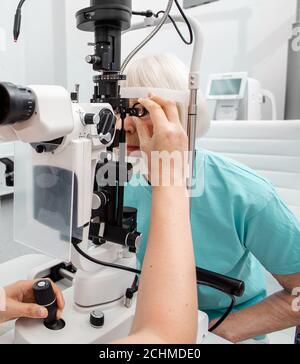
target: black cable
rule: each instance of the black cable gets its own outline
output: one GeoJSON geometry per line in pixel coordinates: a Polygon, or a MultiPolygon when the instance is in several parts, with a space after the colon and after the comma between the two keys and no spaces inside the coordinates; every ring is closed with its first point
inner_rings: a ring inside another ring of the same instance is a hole
{"type": "Polygon", "coordinates": [[[236,303],[236,298],[234,296],[230,295],[228,295],[231,299],[231,303],[230,305],[224,314],[209,330],[209,332],[213,332],[214,331],[225,321],[232,311],[236,303]]]}
{"type": "MultiPolygon", "coordinates": [[[[187,26],[189,31],[190,39],[191,40],[186,40],[176,23],[176,22],[170,14],[169,17],[169,18],[175,28],[175,29],[182,40],[185,44],[190,45],[193,43],[194,39],[193,31],[188,19],[187,18],[183,10],[179,4],[177,0],[175,0],[175,3],[187,26]]],[[[160,11],[154,15],[157,17],[161,14],[165,13],[164,11],[160,11]]]]}
{"type": "MultiPolygon", "coordinates": [[[[190,45],[193,43],[194,39],[193,31],[188,19],[187,18],[184,11],[183,10],[177,0],[175,0],[175,3],[187,26],[189,31],[190,39],[191,40],[186,40],[176,23],[176,22],[171,15],[168,16],[174,27],[176,31],[182,40],[185,44],[190,45]]],[[[160,11],[155,14],[153,11],[150,10],[142,12],[134,11],[133,10],[132,14],[135,15],[147,17],[151,17],[153,16],[157,18],[160,14],[164,14],[165,12],[164,10],[160,11]]]]}
{"type": "Polygon", "coordinates": [[[17,9],[21,9],[25,1],[26,0],[21,0],[19,3],[18,7],[17,8],[17,9]]]}
{"type": "MultiPolygon", "coordinates": [[[[181,32],[175,21],[172,16],[168,15],[170,16],[168,16],[174,27],[176,31],[182,40],[186,45],[191,45],[192,43],[191,41],[187,41],[181,32]]],[[[165,12],[163,11],[159,11],[156,15],[157,17],[161,14],[165,12]]]]}
{"type": "Polygon", "coordinates": [[[96,264],[104,266],[118,269],[130,272],[137,274],[141,274],[141,271],[136,269],[120,265],[112,263],[107,263],[94,258],[85,253],[81,248],[79,248],[78,244],[74,243],[73,244],[73,245],[76,251],[86,259],[96,264]]]}
{"type": "Polygon", "coordinates": [[[138,285],[139,279],[138,275],[136,275],[131,287],[126,290],[125,297],[128,299],[132,300],[133,297],[136,292],[138,291],[139,287],[138,285]]]}
{"type": "MultiPolygon", "coordinates": [[[[73,243],[73,245],[76,251],[85,258],[90,261],[96,264],[104,266],[118,269],[130,272],[137,274],[141,274],[141,271],[133,268],[127,267],[120,265],[111,263],[107,263],[96,259],[90,256],[83,251],[79,248],[78,244],[73,243]]],[[[229,307],[224,314],[208,331],[212,332],[223,323],[232,311],[236,301],[235,297],[233,295],[227,294],[231,299],[231,303],[229,307]]],[[[198,286],[200,284],[204,286],[206,286],[219,290],[219,288],[211,284],[207,284],[204,282],[197,281],[198,286]]],[[[137,275],[134,282],[137,283],[137,275]]]]}
{"type": "Polygon", "coordinates": [[[131,287],[132,289],[136,289],[137,291],[138,285],[139,277],[140,276],[136,275],[131,287]]]}
{"type": "Polygon", "coordinates": [[[231,303],[227,310],[225,312],[220,318],[209,330],[209,332],[212,332],[216,330],[227,318],[232,311],[236,303],[236,299],[234,295],[224,291],[225,290],[221,291],[220,288],[219,286],[215,285],[211,282],[205,282],[198,280],[197,281],[197,285],[202,285],[208,287],[209,287],[218,291],[220,291],[224,294],[226,294],[231,299],[231,303]]]}
{"type": "Polygon", "coordinates": [[[175,0],[175,3],[178,9],[186,24],[188,28],[190,35],[190,44],[192,44],[194,39],[192,26],[191,25],[189,22],[188,18],[187,18],[185,13],[181,6],[180,5],[178,1],[179,0],[175,0]]]}
{"type": "Polygon", "coordinates": [[[18,5],[15,16],[14,21],[13,33],[14,41],[17,42],[17,40],[18,40],[21,28],[21,23],[22,15],[21,13],[22,7],[25,2],[25,0],[21,0],[18,5]]]}
{"type": "MultiPolygon", "coordinates": [[[[182,40],[186,45],[191,45],[193,42],[193,34],[191,31],[190,36],[190,41],[186,40],[176,23],[176,22],[173,18],[173,17],[169,15],[170,16],[168,16],[174,27],[176,31],[182,40]]],[[[157,16],[164,12],[165,11],[161,11],[157,13],[157,16]]]]}

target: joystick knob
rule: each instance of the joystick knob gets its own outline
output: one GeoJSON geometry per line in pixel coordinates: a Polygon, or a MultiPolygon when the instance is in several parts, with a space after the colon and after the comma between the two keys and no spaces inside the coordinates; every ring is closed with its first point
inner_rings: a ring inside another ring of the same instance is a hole
{"type": "Polygon", "coordinates": [[[56,297],[52,286],[50,281],[46,279],[40,280],[34,283],[33,288],[34,295],[36,303],[47,308],[48,312],[48,316],[44,321],[44,325],[51,330],[61,330],[65,326],[65,322],[62,320],[57,320],[56,318],[57,310],[57,306],[56,297]]]}

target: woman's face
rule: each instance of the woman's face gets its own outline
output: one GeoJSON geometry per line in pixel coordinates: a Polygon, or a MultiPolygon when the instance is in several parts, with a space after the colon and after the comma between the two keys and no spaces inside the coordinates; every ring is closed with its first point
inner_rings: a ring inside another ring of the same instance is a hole
{"type": "MultiPolygon", "coordinates": [[[[135,124],[134,118],[129,116],[127,116],[125,120],[124,127],[126,133],[127,153],[128,155],[132,153],[140,150],[140,143],[138,135],[135,124]]],[[[141,118],[141,119],[149,129],[151,136],[153,132],[153,125],[150,117],[148,113],[147,115],[141,118]]],[[[137,103],[137,99],[131,99],[130,102],[130,107],[131,107],[137,103]]],[[[117,125],[117,129],[121,129],[121,120],[118,116],[117,125]]]]}

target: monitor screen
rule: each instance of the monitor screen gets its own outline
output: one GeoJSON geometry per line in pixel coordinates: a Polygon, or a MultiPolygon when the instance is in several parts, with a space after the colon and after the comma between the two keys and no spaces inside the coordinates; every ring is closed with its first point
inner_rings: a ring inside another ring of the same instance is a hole
{"type": "Polygon", "coordinates": [[[213,96],[230,96],[239,95],[240,93],[241,88],[242,80],[241,78],[237,79],[227,79],[213,80],[211,84],[210,94],[208,95],[213,96]]]}

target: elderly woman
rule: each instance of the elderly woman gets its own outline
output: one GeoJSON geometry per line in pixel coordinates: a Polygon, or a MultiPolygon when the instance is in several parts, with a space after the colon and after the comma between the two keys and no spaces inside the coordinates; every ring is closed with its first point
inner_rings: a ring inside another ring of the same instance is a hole
{"type": "MultiPolygon", "coordinates": [[[[300,324],[300,313],[292,310],[294,297],[291,293],[294,288],[300,286],[300,226],[299,222],[278,195],[271,183],[258,175],[247,167],[197,147],[196,163],[203,166],[197,170],[197,179],[204,181],[203,193],[192,198],[191,218],[193,239],[197,266],[243,280],[246,287],[245,293],[237,302],[234,313],[217,329],[216,333],[231,341],[236,342],[254,338],[258,339],[268,333],[300,324]],[[267,298],[263,267],[270,272],[282,286],[283,290],[267,298]]],[[[131,63],[126,71],[127,77],[124,87],[144,87],[188,91],[188,70],[178,59],[168,55],[157,55],[140,58],[131,63]]],[[[143,233],[143,240],[138,251],[139,264],[142,265],[148,240],[152,190],[149,175],[147,183],[143,183],[138,186],[134,179],[141,180],[141,175],[135,175],[132,183],[127,186],[125,204],[138,208],[138,230],[143,233]]],[[[221,293],[205,287],[200,287],[198,293],[200,309],[207,312],[212,324],[224,313],[229,304],[228,298],[221,293]]],[[[127,135],[128,153],[139,150],[141,143],[134,118],[128,117],[125,123],[127,135]]],[[[198,130],[200,136],[207,128],[207,114],[203,107],[198,130]]],[[[142,119],[150,135],[153,131],[153,121],[150,114],[142,119]]],[[[183,126],[187,120],[181,119],[183,126]]]]}

